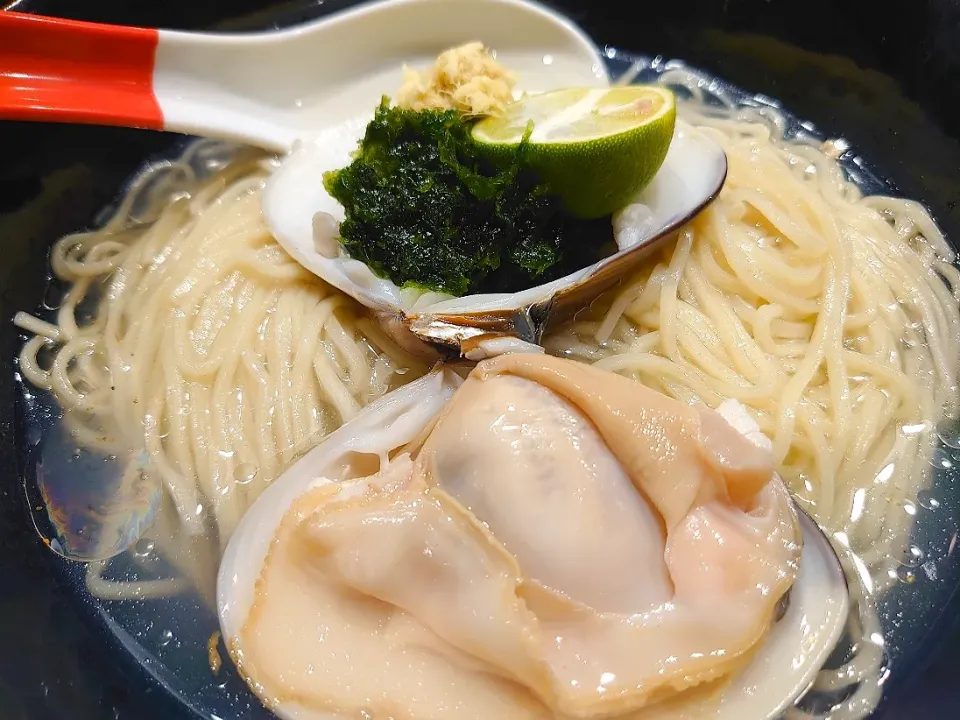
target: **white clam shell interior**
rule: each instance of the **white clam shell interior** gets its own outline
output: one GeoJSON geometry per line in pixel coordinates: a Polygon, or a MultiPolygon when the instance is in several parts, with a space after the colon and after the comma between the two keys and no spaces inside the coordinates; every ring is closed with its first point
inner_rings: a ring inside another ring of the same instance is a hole
{"type": "MultiPolygon", "coordinates": [[[[524,307],[545,299],[562,288],[574,285],[592,275],[605,261],[578,270],[560,279],[516,293],[493,293],[456,297],[409,288],[401,289],[388,279],[377,277],[365,264],[331,250],[329,230],[345,218],[342,206],[327,193],[322,183],[322,173],[348,165],[372,114],[372,110],[326,129],[312,140],[300,143],[268,180],[263,195],[263,214],[280,245],[303,266],[366,306],[408,312],[448,313],[486,312],[524,307]]],[[[724,151],[713,141],[680,120],[662,168],[632,204],[615,215],[611,232],[622,251],[668,233],[685,223],[719,192],[728,170],[724,151]]]]}
{"type": "MultiPolygon", "coordinates": [[[[390,394],[368,407],[298,462],[267,489],[244,516],[226,550],[218,575],[217,602],[222,632],[229,647],[241,653],[240,632],[253,604],[255,585],[278,526],[293,501],[315,485],[333,482],[353,453],[385,454],[413,440],[431,421],[463,381],[449,370],[439,370],[390,394]]],[[[804,542],[799,575],[791,591],[789,607],[784,617],[774,625],[748,664],[712,695],[689,703],[669,715],[672,720],[774,720],[806,691],[842,634],[849,608],[848,591],[840,564],[825,537],[806,515],[799,513],[804,542]]],[[[336,716],[284,701],[275,711],[286,719],[341,720],[336,716]]],[[[345,482],[343,492],[360,491],[363,482],[345,482]]]]}
{"type": "MultiPolygon", "coordinates": [[[[483,41],[496,55],[497,59],[518,76],[517,92],[550,90],[573,86],[602,87],[610,84],[605,65],[596,47],[575,25],[541,6],[517,0],[490,0],[471,6],[464,0],[433,8],[428,0],[410,4],[403,21],[409,26],[416,11],[421,13],[416,32],[398,37],[386,32],[384,43],[364,44],[362,63],[336,63],[337,80],[325,103],[320,104],[312,119],[315,134],[303,135],[268,181],[263,197],[263,213],[272,232],[285,250],[308,269],[370,307],[404,309],[448,297],[399,290],[394,284],[375,277],[363,264],[344,258],[326,258],[317,250],[314,235],[314,219],[317,213],[328,213],[337,225],[343,218],[343,208],[327,194],[322,183],[322,173],[347,166],[381,97],[393,95],[403,82],[402,66],[428,68],[442,51],[471,40],[483,41]],[[463,22],[452,22],[440,15],[452,13],[463,22]]],[[[330,217],[320,216],[318,226],[330,225],[330,217]]]]}
{"type": "MultiPolygon", "coordinates": [[[[301,137],[266,183],[262,201],[264,217],[280,245],[303,266],[368,307],[413,313],[455,314],[515,309],[544,300],[560,289],[576,284],[594,272],[598,266],[587,267],[550,283],[515,294],[472,295],[461,298],[409,288],[402,290],[389,280],[376,277],[365,265],[339,253],[335,229],[344,216],[343,208],[324,190],[322,174],[348,165],[381,96],[394,94],[402,82],[401,66],[427,67],[439,52],[466,39],[480,40],[496,51],[497,58],[518,75],[517,92],[541,92],[567,87],[601,87],[610,84],[602,57],[583,34],[570,25],[554,18],[549,33],[543,20],[524,3],[504,1],[504,7],[517,14],[514,22],[476,22],[469,28],[453,27],[446,35],[435,27],[416,45],[393,41],[366,47],[364,62],[337,67],[341,75],[327,102],[317,106],[326,111],[314,118],[316,134],[301,137]]],[[[721,147],[689,126],[679,122],[673,143],[661,170],[632,206],[619,213],[612,228],[621,251],[672,231],[692,217],[720,190],[726,174],[726,159],[721,147]]]]}

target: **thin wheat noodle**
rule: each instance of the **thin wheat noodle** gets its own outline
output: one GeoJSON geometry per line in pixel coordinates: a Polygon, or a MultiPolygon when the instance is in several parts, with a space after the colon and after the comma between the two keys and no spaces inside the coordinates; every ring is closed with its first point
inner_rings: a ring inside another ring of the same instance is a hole
{"type": "MultiPolygon", "coordinates": [[[[860,719],[877,706],[884,653],[874,599],[892,584],[912,529],[911,505],[927,482],[936,423],[960,409],[956,374],[960,361],[960,278],[950,246],[921,206],[911,201],[867,196],[848,179],[826,144],[812,138],[784,139],[790,122],[773,107],[738,107],[729,94],[684,67],[671,67],[660,80],[687,88],[696,102],[683,104],[681,115],[723,146],[729,161],[728,181],[720,197],[616,293],[545,338],[547,349],[630,376],[674,397],[715,407],[729,397],[743,402],[773,441],[779,470],[799,500],[841,546],[858,609],[849,626],[855,650],[849,663],[822,672],[814,687],[838,698],[828,714],[794,708],[792,717],[860,719]]],[[[166,542],[196,542],[213,528],[222,546],[251,502],[293,459],[377,397],[425,370],[350,300],[314,278],[280,250],[259,216],[259,193],[272,161],[252,152],[227,163],[220,156],[229,146],[204,140],[191,146],[178,161],[156,164],[140,174],[101,230],[64,237],[50,252],[54,275],[70,285],[54,324],[21,314],[15,322],[31,335],[21,352],[20,369],[27,381],[52,391],[68,411],[64,420],[79,442],[92,447],[144,447],[174,509],[177,529],[166,542]],[[86,308],[97,296],[103,299],[92,314],[86,308]]],[[[179,579],[147,581],[138,588],[105,579],[102,565],[90,565],[87,584],[102,597],[126,598],[180,591],[179,579]]]]}
{"type": "MultiPolygon", "coordinates": [[[[69,286],[54,324],[20,313],[15,322],[31,335],[20,356],[20,370],[33,385],[51,389],[67,412],[64,420],[78,439],[95,448],[145,448],[151,460],[149,471],[157,474],[172,499],[182,529],[194,537],[214,528],[224,544],[246,508],[286,464],[375,398],[425,369],[381,333],[364,333],[362,311],[352,301],[315,278],[279,249],[259,214],[259,194],[267,171],[260,155],[250,153],[227,165],[214,160],[221,144],[201,140],[175,162],[156,164],[141,172],[102,229],[67,236],[53,246],[50,263],[56,277],[69,286]],[[41,366],[43,351],[53,359],[41,366]]],[[[90,583],[107,594],[120,592],[91,570],[90,583]]],[[[150,586],[155,590],[174,586],[164,582],[150,586]]]]}

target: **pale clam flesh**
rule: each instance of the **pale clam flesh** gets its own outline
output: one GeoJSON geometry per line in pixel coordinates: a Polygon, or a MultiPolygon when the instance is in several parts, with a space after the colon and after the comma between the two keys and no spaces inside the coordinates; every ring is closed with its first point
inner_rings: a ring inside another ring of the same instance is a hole
{"type": "Polygon", "coordinates": [[[802,696],[842,634],[849,603],[843,572],[828,541],[810,519],[795,510],[779,478],[767,468],[769,448],[743,408],[729,402],[717,410],[685,406],[608,372],[539,354],[515,354],[481,362],[465,380],[444,366],[374,403],[280,477],[244,516],[223,557],[217,587],[222,631],[234,660],[261,699],[283,718],[380,717],[396,713],[431,719],[456,702],[457,717],[771,720],[802,696]],[[697,438],[699,450],[672,452],[683,438],[697,438]],[[574,475],[586,479],[576,487],[566,485],[574,475]]]}

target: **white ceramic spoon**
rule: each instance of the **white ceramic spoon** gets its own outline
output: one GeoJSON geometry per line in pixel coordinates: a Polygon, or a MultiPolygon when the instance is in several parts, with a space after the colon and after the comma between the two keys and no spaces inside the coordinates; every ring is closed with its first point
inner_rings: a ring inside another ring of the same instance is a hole
{"type": "Polygon", "coordinates": [[[603,62],[591,41],[573,23],[540,5],[526,0],[381,0],[287,29],[260,33],[193,33],[92,24],[0,11],[0,119],[52,121],[128,126],[223,138],[285,152],[298,140],[363,111],[371,115],[381,93],[394,93],[401,83],[401,64],[428,62],[444,49],[473,40],[482,41],[510,66],[520,71],[530,87],[559,87],[551,78],[563,78],[563,85],[589,85],[607,81],[603,62]]]}

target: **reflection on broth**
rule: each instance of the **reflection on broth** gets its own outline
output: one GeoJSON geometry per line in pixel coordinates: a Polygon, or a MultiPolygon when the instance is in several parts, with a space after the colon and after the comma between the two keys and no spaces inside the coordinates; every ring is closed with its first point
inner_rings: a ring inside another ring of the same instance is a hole
{"type": "MultiPolygon", "coordinates": [[[[940,501],[928,489],[931,468],[955,462],[960,327],[953,251],[922,207],[909,201],[863,195],[842,164],[844,145],[824,145],[779,111],[677,63],[638,66],[632,74],[673,87],[681,99],[678,115],[724,147],[730,165],[720,197],[625,282],[543,340],[548,352],[619,373],[680,401],[715,407],[737,400],[772,443],[773,464],[799,502],[825,529],[841,551],[855,607],[840,668],[822,671],[802,708],[814,717],[863,718],[880,699],[885,646],[876,607],[893,584],[915,582],[928,552],[910,542],[917,508],[936,510],[940,501]]],[[[152,164],[136,180],[103,228],[63,239],[51,253],[52,272],[70,288],[56,312],[17,321],[30,334],[19,363],[24,380],[54,396],[64,410],[62,422],[79,448],[126,457],[147,452],[150,472],[166,491],[157,519],[138,544],[113,562],[91,563],[86,572],[92,594],[117,601],[179,594],[186,607],[199,595],[201,622],[174,636],[191,638],[207,675],[216,571],[223,551],[248,508],[296,459],[385,393],[421,377],[431,364],[395,343],[356,302],[314,277],[279,249],[260,216],[259,197],[274,160],[220,143],[199,140],[174,162],[152,164]]]]}

